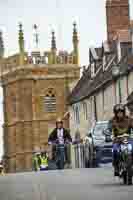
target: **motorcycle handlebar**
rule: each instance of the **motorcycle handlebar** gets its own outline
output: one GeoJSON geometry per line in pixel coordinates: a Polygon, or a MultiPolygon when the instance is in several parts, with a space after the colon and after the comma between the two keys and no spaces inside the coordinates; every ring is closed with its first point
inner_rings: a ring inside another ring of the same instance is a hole
{"type": "Polygon", "coordinates": [[[125,138],[129,138],[131,136],[129,134],[125,133],[123,134],[113,138],[113,142],[116,143],[114,142],[118,142],[124,139],[125,138]]]}
{"type": "MultiPolygon", "coordinates": [[[[56,145],[54,146],[61,144],[57,141],[51,141],[53,142],[48,142],[49,145],[56,145]]],[[[64,144],[64,145],[68,145],[72,143],[68,141],[67,140],[64,144]]]]}

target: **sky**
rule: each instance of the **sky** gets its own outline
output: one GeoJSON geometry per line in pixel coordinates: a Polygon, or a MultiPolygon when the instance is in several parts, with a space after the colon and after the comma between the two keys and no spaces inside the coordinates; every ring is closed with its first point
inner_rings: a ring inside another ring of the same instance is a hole
{"type": "MultiPolygon", "coordinates": [[[[29,51],[33,50],[35,45],[34,42],[34,36],[33,25],[36,24],[38,25],[39,40],[39,47],[42,52],[50,48],[51,36],[51,32],[54,28],[56,34],[57,46],[58,49],[62,50],[62,49],[70,51],[72,50],[72,25],[74,21],[76,21],[79,34],[79,39],[80,61],[81,65],[87,65],[89,58],[88,54],[90,46],[101,46],[102,41],[106,40],[106,21],[105,4],[105,0],[55,0],[0,0],[0,28],[3,32],[4,36],[5,52],[6,56],[10,55],[18,51],[18,23],[22,22],[24,30],[25,44],[26,50],[29,51]]],[[[2,93],[2,89],[0,89],[0,127],[3,121],[2,105],[3,97],[2,93]]],[[[0,155],[2,155],[2,128],[0,128],[0,150],[0,155]]],[[[133,1],[131,0],[130,1],[131,18],[133,18],[133,1]]]]}

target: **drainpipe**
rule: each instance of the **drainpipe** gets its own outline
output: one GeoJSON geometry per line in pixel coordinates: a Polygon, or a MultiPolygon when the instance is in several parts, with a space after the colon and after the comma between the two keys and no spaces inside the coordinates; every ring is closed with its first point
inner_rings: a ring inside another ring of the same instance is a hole
{"type": "Polygon", "coordinates": [[[132,47],[132,55],[133,53],[133,27],[131,27],[130,30],[131,37],[132,47]]]}
{"type": "Polygon", "coordinates": [[[96,96],[94,96],[94,113],[95,121],[99,120],[98,119],[97,114],[97,107],[96,100],[96,96]]]}

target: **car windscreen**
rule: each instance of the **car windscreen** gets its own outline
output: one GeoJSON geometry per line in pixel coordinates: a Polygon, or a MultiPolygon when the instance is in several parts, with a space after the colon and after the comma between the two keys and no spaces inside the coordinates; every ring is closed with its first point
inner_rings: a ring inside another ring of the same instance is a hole
{"type": "Polygon", "coordinates": [[[108,127],[108,123],[103,123],[101,124],[96,124],[95,128],[94,126],[93,135],[96,136],[103,136],[103,131],[107,129],[108,127]]]}

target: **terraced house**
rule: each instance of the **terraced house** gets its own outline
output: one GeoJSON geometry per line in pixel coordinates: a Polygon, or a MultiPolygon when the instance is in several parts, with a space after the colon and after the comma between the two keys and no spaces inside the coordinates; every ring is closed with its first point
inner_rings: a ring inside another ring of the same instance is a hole
{"type": "Polygon", "coordinates": [[[133,21],[130,20],[129,9],[129,0],[107,0],[106,3],[107,41],[102,43],[101,47],[97,48],[93,48],[93,47],[89,49],[89,63],[88,67],[84,67],[84,70],[81,78],[72,92],[69,98],[70,108],[69,106],[70,114],[70,127],[73,138],[78,131],[82,137],[85,136],[96,120],[109,120],[112,116],[112,109],[114,104],[121,102],[127,105],[131,115],[133,112],[133,21]]]}

